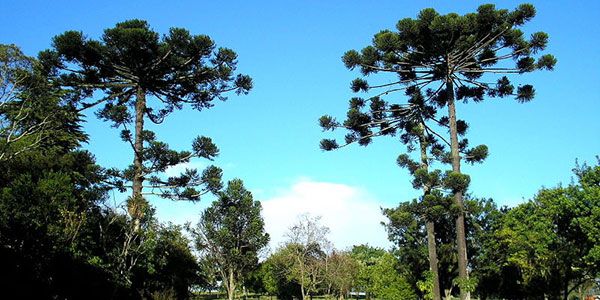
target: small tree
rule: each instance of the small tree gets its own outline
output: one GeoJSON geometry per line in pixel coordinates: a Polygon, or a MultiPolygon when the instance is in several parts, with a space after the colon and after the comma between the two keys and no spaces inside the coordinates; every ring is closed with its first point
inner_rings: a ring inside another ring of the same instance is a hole
{"type": "Polygon", "coordinates": [[[373,289],[374,267],[377,261],[385,254],[385,250],[380,248],[376,248],[366,245],[352,246],[351,255],[358,263],[358,273],[355,285],[356,291],[361,291],[365,292],[366,300],[371,300],[373,293],[373,289]]]}
{"type": "Polygon", "coordinates": [[[296,223],[290,227],[287,236],[287,244],[289,259],[292,263],[290,273],[291,277],[300,285],[303,299],[307,299],[316,291],[320,284],[324,282],[325,260],[327,255],[326,250],[330,248],[330,243],[326,237],[329,232],[329,228],[320,224],[320,217],[313,217],[308,214],[301,214],[296,223]]]}
{"type": "Polygon", "coordinates": [[[292,274],[294,261],[290,258],[293,250],[290,244],[278,249],[265,260],[261,267],[263,270],[263,276],[262,281],[268,294],[272,296],[276,295],[277,299],[288,300],[297,299],[302,297],[301,287],[292,274]]]}
{"type": "MultiPolygon", "coordinates": [[[[369,83],[360,77],[352,82],[352,89],[357,92],[378,89],[382,95],[410,88],[419,88],[426,91],[429,101],[441,108],[446,106],[448,113],[447,117],[439,120],[441,125],[449,129],[450,137],[449,142],[452,166],[452,177],[460,182],[466,180],[460,171],[461,159],[465,159],[468,143],[466,139],[459,141],[458,136],[462,126],[456,115],[456,100],[480,102],[485,96],[493,97],[515,96],[520,103],[532,100],[535,92],[532,85],[514,86],[506,75],[492,82],[495,74],[520,74],[541,69],[552,70],[557,60],[551,55],[538,55],[547,47],[548,35],[543,32],[536,32],[527,40],[519,27],[535,17],[535,8],[529,4],[523,4],[513,11],[498,9],[492,4],[479,6],[477,13],[470,13],[462,16],[454,13],[440,15],[433,9],[422,10],[416,19],[404,18],[397,23],[397,32],[384,30],[374,35],[373,44],[359,51],[347,51],[342,60],[349,69],[359,68],[364,76],[379,73],[392,74],[392,80],[382,84],[369,83]]],[[[456,219],[456,235],[460,281],[464,284],[469,283],[468,275],[463,204],[464,189],[459,189],[455,191],[455,203],[460,211],[456,219]]],[[[470,295],[468,289],[462,288],[461,299],[468,299],[470,295]]],[[[384,133],[389,128],[383,125],[377,133],[384,133]]]]}
{"type": "Polygon", "coordinates": [[[334,294],[337,295],[338,299],[343,300],[348,294],[354,286],[355,286],[359,271],[359,262],[351,256],[350,252],[345,252],[333,251],[328,258],[326,273],[327,282],[331,285],[334,290],[334,294]]]}
{"type": "Polygon", "coordinates": [[[373,289],[375,296],[379,299],[401,299],[414,300],[418,299],[416,294],[414,293],[406,279],[397,271],[397,261],[392,254],[385,252],[377,261],[373,268],[373,289]]]}
{"type": "Polygon", "coordinates": [[[228,299],[234,299],[236,290],[240,281],[250,271],[258,267],[258,253],[268,244],[269,236],[264,230],[264,222],[260,214],[262,209],[259,201],[253,201],[252,195],[244,186],[241,180],[235,179],[228,182],[226,190],[218,193],[219,198],[215,201],[202,214],[196,230],[196,245],[207,261],[212,263],[227,291],[228,299]]]}
{"type": "Polygon", "coordinates": [[[195,156],[211,160],[218,155],[218,149],[208,137],[197,137],[192,144],[192,151],[172,151],[167,144],[156,140],[155,134],[146,129],[145,121],[160,124],[171,113],[187,104],[198,110],[213,107],[215,99],[226,100],[225,94],[230,91],[246,95],[253,85],[249,76],[235,74],[237,56],[232,50],[225,48],[216,49],[213,41],[207,35],[191,35],[186,29],[172,28],[162,37],[150,28],[146,21],[130,20],[116,24],[114,28],[106,29],[100,40],[89,39],[77,31],[68,31],[53,38],[53,49],[40,52],[40,58],[57,84],[70,89],[70,102],[79,110],[100,106],[97,117],[112,123],[113,128],[121,128],[121,139],[131,146],[134,164],[125,170],[111,170],[115,184],[120,190],[133,189],[128,202],[128,209],[138,228],[148,206],[143,196],[151,194],[170,199],[198,200],[201,194],[218,191],[221,187],[221,169],[211,165],[201,173],[194,169],[189,169],[179,175],[165,179],[159,175],[169,167],[187,162],[195,156]],[[150,188],[145,194],[144,188],[150,188]]]}

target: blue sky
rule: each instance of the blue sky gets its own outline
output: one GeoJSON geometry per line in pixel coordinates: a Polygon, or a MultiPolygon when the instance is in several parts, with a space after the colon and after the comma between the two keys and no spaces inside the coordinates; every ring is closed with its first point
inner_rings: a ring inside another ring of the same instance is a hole
{"type": "MultiPolygon", "coordinates": [[[[332,134],[321,132],[316,119],[325,113],[344,118],[348,98],[353,96],[348,83],[360,74],[345,69],[340,58],[345,51],[367,46],[376,31],[393,28],[400,18],[414,17],[422,8],[433,7],[441,13],[456,12],[461,14],[473,11],[484,2],[476,1],[153,1],[11,1],[1,0],[0,4],[4,13],[0,21],[0,43],[15,43],[31,56],[48,47],[52,37],[67,30],[80,30],[92,38],[98,38],[104,29],[126,19],[138,18],[148,20],[154,30],[163,33],[170,27],[185,27],[195,34],[208,34],[218,45],[233,48],[239,55],[239,71],[252,76],[255,86],[248,96],[235,96],[209,110],[199,112],[188,109],[175,113],[156,130],[159,137],[176,149],[186,149],[195,135],[211,136],[222,150],[216,164],[224,168],[226,178],[241,177],[258,199],[266,201],[289,197],[300,182],[328,183],[350,187],[379,206],[390,207],[415,196],[406,171],[395,166],[395,158],[406,149],[393,138],[380,138],[367,148],[352,146],[333,152],[322,152],[318,147],[319,140],[332,134]]],[[[597,91],[600,80],[599,36],[600,1],[533,1],[539,15],[524,28],[525,32],[545,31],[551,36],[548,51],[558,58],[557,70],[514,77],[517,82],[532,83],[538,92],[532,103],[519,104],[510,99],[491,99],[479,104],[459,104],[457,113],[471,125],[468,137],[472,144],[488,144],[490,157],[481,165],[462,168],[472,177],[471,192],[476,196],[494,198],[498,204],[512,206],[532,197],[541,186],[549,187],[570,182],[576,159],[593,163],[600,152],[600,97],[597,91]]],[[[118,140],[118,132],[90,116],[85,127],[91,138],[88,147],[103,166],[122,167],[131,161],[129,147],[118,140]]],[[[193,205],[160,201],[156,203],[161,219],[193,219],[207,202],[193,205]]],[[[511,9],[522,1],[502,1],[496,6],[511,9]]]]}

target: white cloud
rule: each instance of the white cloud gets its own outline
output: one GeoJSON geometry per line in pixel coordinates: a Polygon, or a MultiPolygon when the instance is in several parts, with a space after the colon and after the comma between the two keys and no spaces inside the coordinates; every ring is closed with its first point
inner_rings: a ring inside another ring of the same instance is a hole
{"type": "Polygon", "coordinates": [[[190,162],[182,163],[178,164],[170,167],[165,170],[165,174],[167,177],[171,177],[178,176],[187,169],[198,169],[199,172],[203,172],[202,171],[206,166],[207,165],[199,161],[188,161],[190,162]]]}
{"type": "Polygon", "coordinates": [[[330,228],[329,239],[337,249],[347,249],[354,245],[365,244],[386,248],[390,247],[384,227],[380,223],[386,219],[381,212],[379,203],[370,195],[362,189],[342,184],[313,181],[309,179],[301,179],[290,187],[280,191],[278,195],[262,201],[266,230],[271,236],[270,249],[276,249],[284,240],[284,235],[289,227],[296,221],[298,215],[305,213],[315,216],[321,216],[321,223],[330,228]]]}

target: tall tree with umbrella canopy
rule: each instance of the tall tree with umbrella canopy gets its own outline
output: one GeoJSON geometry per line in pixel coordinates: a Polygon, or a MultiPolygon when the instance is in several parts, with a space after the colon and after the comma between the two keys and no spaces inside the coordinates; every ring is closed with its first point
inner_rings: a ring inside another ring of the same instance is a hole
{"type": "Polygon", "coordinates": [[[178,151],[170,149],[168,144],[156,140],[155,134],[146,128],[146,120],[159,125],[171,113],[187,104],[198,111],[213,107],[215,100],[226,100],[226,93],[247,94],[252,87],[252,79],[246,75],[236,75],[237,55],[233,50],[226,48],[217,48],[211,38],[205,35],[193,35],[183,28],[171,28],[166,35],[161,36],[150,28],[147,22],[142,20],[128,20],[106,30],[99,40],[87,38],[82,32],[68,31],[55,37],[51,49],[41,52],[39,56],[56,83],[69,90],[69,101],[80,110],[98,107],[97,116],[106,121],[112,122],[112,126],[121,129],[121,139],[130,145],[133,153],[133,164],[125,170],[110,170],[114,184],[123,191],[130,188],[132,192],[127,204],[129,213],[138,228],[148,206],[145,195],[154,194],[164,198],[180,200],[198,200],[201,195],[208,192],[216,192],[222,188],[221,169],[211,165],[201,172],[194,169],[187,169],[178,176],[166,178],[160,174],[172,166],[187,162],[195,156],[211,160],[218,155],[219,150],[209,137],[197,137],[192,144],[192,151],[178,151]]]}
{"type": "MultiPolygon", "coordinates": [[[[528,84],[515,87],[509,78],[508,74],[521,74],[538,70],[553,70],[557,58],[549,54],[540,54],[547,47],[548,35],[543,32],[535,32],[527,39],[520,27],[531,20],[537,12],[531,4],[521,4],[514,10],[498,9],[491,3],[479,7],[476,12],[463,15],[452,13],[441,15],[433,9],[423,9],[415,19],[407,18],[400,20],[396,26],[397,31],[382,30],[373,37],[373,44],[359,51],[353,50],[344,53],[343,60],[348,69],[358,68],[364,76],[381,73],[390,75],[391,80],[381,84],[373,84],[362,78],[355,79],[351,84],[354,92],[378,90],[380,96],[412,88],[424,90],[429,102],[440,108],[447,108],[447,116],[438,120],[440,125],[449,128],[449,142],[452,171],[449,176],[458,188],[454,189],[455,204],[460,211],[456,220],[456,227],[460,285],[467,286],[469,281],[464,222],[463,193],[469,178],[461,172],[461,159],[468,159],[468,155],[460,154],[467,151],[468,139],[459,140],[459,132],[466,123],[457,121],[456,100],[480,102],[486,97],[502,97],[513,96],[521,103],[533,100],[535,92],[533,86],[528,84]]],[[[487,153],[487,148],[474,147],[475,157],[487,153]]],[[[470,299],[468,288],[461,288],[461,299],[470,299]]],[[[385,132],[386,126],[380,131],[365,134],[377,134],[385,132]]],[[[323,145],[335,148],[335,144],[323,145]]]]}

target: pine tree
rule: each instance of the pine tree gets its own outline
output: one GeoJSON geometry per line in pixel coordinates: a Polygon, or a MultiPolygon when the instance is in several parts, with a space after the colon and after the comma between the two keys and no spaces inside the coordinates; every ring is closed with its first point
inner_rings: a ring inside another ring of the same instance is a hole
{"type": "Polygon", "coordinates": [[[68,31],[53,38],[53,48],[42,52],[39,56],[49,74],[53,76],[56,83],[69,90],[69,102],[79,110],[100,107],[96,114],[101,119],[112,123],[113,127],[121,129],[121,139],[130,145],[133,153],[133,164],[126,170],[111,170],[115,185],[122,191],[133,189],[127,205],[129,213],[139,226],[149,206],[143,195],[151,194],[170,199],[198,200],[201,195],[210,192],[214,193],[222,188],[221,169],[211,165],[201,173],[194,169],[188,169],[180,175],[165,179],[160,174],[170,167],[188,161],[195,156],[211,160],[218,155],[219,150],[209,137],[197,137],[192,144],[192,151],[178,151],[170,149],[167,143],[157,141],[154,133],[146,129],[145,121],[160,124],[171,113],[187,104],[199,111],[213,106],[215,100],[226,100],[226,93],[247,94],[252,87],[251,78],[245,75],[235,75],[237,56],[230,48],[216,48],[215,43],[207,35],[191,35],[186,29],[172,27],[167,35],[161,36],[150,28],[145,20],[128,20],[106,30],[100,40],[86,38],[81,31],[68,31]]]}
{"type": "Polygon", "coordinates": [[[410,152],[419,148],[419,162],[412,160],[408,154],[401,154],[397,160],[398,165],[409,170],[413,178],[413,187],[422,190],[421,204],[423,213],[422,218],[426,225],[430,270],[432,274],[433,288],[433,300],[441,300],[441,294],[438,270],[434,219],[435,215],[431,213],[435,207],[437,197],[431,193],[434,189],[442,187],[443,177],[440,170],[429,171],[431,158],[428,154],[431,152],[441,159],[445,157],[442,145],[438,141],[439,134],[426,123],[435,121],[436,108],[426,103],[422,93],[418,88],[412,88],[405,91],[409,99],[406,104],[391,104],[383,100],[378,96],[367,99],[355,98],[351,99],[347,118],[343,123],[339,123],[335,118],[326,115],[320,118],[320,124],[324,130],[333,130],[337,128],[344,128],[350,131],[345,138],[345,144],[339,145],[335,139],[324,139],[321,143],[322,150],[333,150],[356,142],[364,146],[369,145],[373,137],[386,135],[394,136],[400,133],[400,141],[405,144],[410,152]],[[365,107],[367,102],[371,103],[368,108],[365,107]]]}
{"type": "MultiPolygon", "coordinates": [[[[528,40],[519,28],[535,16],[535,8],[529,4],[519,5],[515,10],[497,9],[491,3],[479,7],[476,13],[439,15],[434,9],[423,9],[415,19],[406,18],[397,22],[397,31],[384,30],[374,35],[373,44],[359,51],[353,50],[344,53],[343,60],[348,69],[359,68],[364,76],[379,73],[395,76],[392,82],[375,85],[360,77],[352,82],[352,89],[356,92],[377,89],[381,91],[380,96],[411,88],[418,88],[425,91],[427,102],[442,108],[447,108],[447,116],[438,120],[440,125],[448,128],[450,135],[449,145],[452,170],[448,177],[448,183],[454,186],[455,203],[460,211],[456,220],[457,242],[460,281],[463,286],[468,285],[469,279],[468,275],[464,221],[463,195],[469,177],[461,173],[461,159],[468,161],[473,157],[480,158],[487,154],[487,148],[483,146],[468,149],[468,139],[459,140],[460,132],[466,130],[466,123],[456,119],[456,100],[480,102],[486,97],[502,97],[513,96],[521,103],[532,100],[535,93],[533,86],[528,84],[515,87],[506,74],[521,74],[543,69],[552,70],[557,60],[550,54],[539,54],[547,47],[548,35],[543,32],[532,33],[528,40]],[[494,75],[499,77],[493,83],[494,75]]],[[[461,288],[461,299],[470,299],[469,289],[461,288]]],[[[382,127],[374,136],[389,129],[382,127]]]]}
{"type": "Polygon", "coordinates": [[[261,216],[261,205],[259,201],[254,201],[252,195],[244,186],[242,180],[236,179],[229,182],[225,191],[219,193],[219,198],[215,201],[202,214],[195,233],[197,246],[207,261],[215,270],[226,288],[229,300],[235,299],[235,292],[240,282],[249,272],[258,267],[258,253],[268,244],[269,236],[264,230],[264,221],[261,216]]]}

